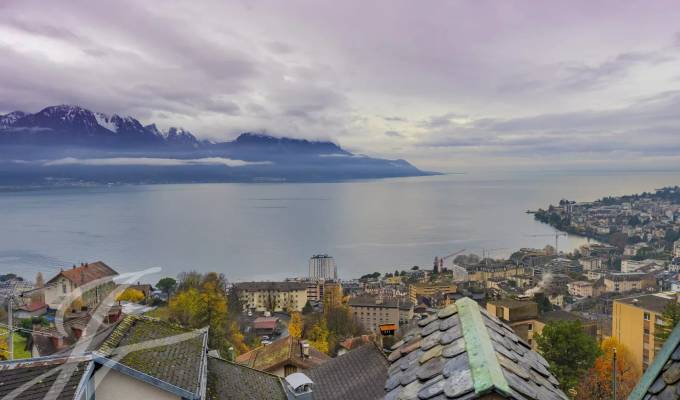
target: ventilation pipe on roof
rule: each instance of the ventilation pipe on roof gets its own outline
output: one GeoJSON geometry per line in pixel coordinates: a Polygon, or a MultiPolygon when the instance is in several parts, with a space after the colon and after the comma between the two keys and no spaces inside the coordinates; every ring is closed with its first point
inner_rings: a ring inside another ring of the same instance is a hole
{"type": "Polygon", "coordinates": [[[313,382],[307,375],[298,372],[289,375],[285,377],[284,387],[286,385],[286,390],[289,399],[304,400],[312,400],[312,390],[313,382]]]}

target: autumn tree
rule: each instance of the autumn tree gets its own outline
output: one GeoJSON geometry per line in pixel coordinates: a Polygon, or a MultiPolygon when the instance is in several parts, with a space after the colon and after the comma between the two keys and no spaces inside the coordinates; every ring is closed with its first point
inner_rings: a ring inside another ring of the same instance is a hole
{"type": "Polygon", "coordinates": [[[291,315],[291,319],[289,324],[288,329],[290,335],[295,338],[299,338],[302,336],[303,328],[303,323],[302,318],[299,312],[293,312],[291,315]]]}
{"type": "Polygon", "coordinates": [[[600,350],[594,338],[586,334],[580,321],[556,321],[548,323],[543,329],[542,333],[535,337],[539,350],[549,363],[551,370],[563,387],[568,390],[574,388],[594,364],[595,360],[600,354],[600,350]]]}
{"type": "Polygon", "coordinates": [[[613,338],[607,338],[600,343],[601,354],[595,361],[594,365],[582,379],[576,388],[577,399],[582,400],[608,400],[613,398],[612,385],[614,366],[613,357],[615,351],[616,353],[616,376],[617,398],[626,399],[637,383],[640,377],[638,372],[634,366],[633,357],[626,347],[613,338]]]}
{"type": "Polygon", "coordinates": [[[680,303],[674,300],[668,303],[664,309],[662,315],[663,325],[655,325],[655,339],[664,342],[670,335],[672,331],[680,322],[680,303]]]}
{"type": "Polygon", "coordinates": [[[122,301],[126,301],[130,302],[137,303],[144,300],[145,296],[143,292],[137,289],[131,288],[126,288],[123,292],[119,293],[116,297],[116,301],[120,302],[122,301]]]}
{"type": "Polygon", "coordinates": [[[0,361],[8,360],[9,358],[8,340],[7,336],[0,336],[0,361]]]}
{"type": "Polygon", "coordinates": [[[188,272],[181,272],[178,276],[179,281],[177,287],[179,291],[183,291],[190,288],[199,289],[201,284],[202,276],[199,272],[195,271],[190,271],[188,272]]]}
{"type": "Polygon", "coordinates": [[[327,325],[325,319],[321,318],[312,328],[309,334],[308,339],[311,346],[317,350],[323,353],[328,354],[330,350],[328,341],[329,333],[327,325]]]}

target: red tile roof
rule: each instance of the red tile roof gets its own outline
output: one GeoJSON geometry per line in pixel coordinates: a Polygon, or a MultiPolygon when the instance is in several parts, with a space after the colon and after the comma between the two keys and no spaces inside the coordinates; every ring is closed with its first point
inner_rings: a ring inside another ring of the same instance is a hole
{"type": "Polygon", "coordinates": [[[77,286],[80,286],[92,281],[110,276],[115,276],[119,274],[101,260],[96,262],[87,264],[81,264],[80,266],[65,270],[63,270],[58,274],[47,282],[48,284],[54,281],[59,277],[62,276],[72,282],[77,286]]]}

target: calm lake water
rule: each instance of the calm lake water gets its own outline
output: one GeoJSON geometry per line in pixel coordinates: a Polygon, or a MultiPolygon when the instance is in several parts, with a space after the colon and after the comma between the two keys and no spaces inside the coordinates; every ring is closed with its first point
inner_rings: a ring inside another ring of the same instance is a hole
{"type": "MultiPolygon", "coordinates": [[[[414,265],[430,266],[434,258],[463,249],[480,254],[485,247],[493,257],[506,256],[519,247],[540,247],[554,243],[554,237],[529,235],[553,233],[553,229],[537,222],[524,211],[556,203],[562,198],[586,201],[604,196],[649,191],[663,186],[680,184],[680,172],[645,173],[598,173],[522,174],[487,176],[473,174],[324,184],[213,184],[130,186],[0,192],[0,272],[18,272],[31,280],[39,270],[51,277],[61,266],[86,261],[103,260],[119,271],[131,271],[151,267],[162,267],[162,275],[175,275],[182,270],[217,271],[225,273],[230,280],[273,279],[306,275],[308,258],[314,253],[327,253],[335,257],[341,278],[356,277],[366,272],[406,269],[414,265]]],[[[560,238],[560,249],[573,248],[583,243],[584,238],[560,238]]],[[[155,275],[147,278],[153,282],[159,277],[155,275]]]]}

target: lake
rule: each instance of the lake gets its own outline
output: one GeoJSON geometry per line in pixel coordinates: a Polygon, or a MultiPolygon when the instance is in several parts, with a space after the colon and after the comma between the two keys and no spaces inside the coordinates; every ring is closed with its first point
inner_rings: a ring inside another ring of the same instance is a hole
{"type": "MultiPolygon", "coordinates": [[[[666,172],[475,174],[467,174],[335,183],[288,184],[195,184],[72,188],[0,192],[0,271],[18,273],[32,280],[38,270],[48,278],[64,266],[87,261],[102,260],[120,272],[161,266],[162,274],[148,277],[154,283],[160,275],[175,275],[182,270],[221,271],[232,281],[253,280],[272,280],[306,275],[308,258],[315,253],[327,253],[335,257],[340,275],[344,280],[374,271],[384,272],[405,269],[415,265],[430,267],[434,257],[446,255],[462,249],[480,254],[484,251],[494,257],[506,256],[519,247],[542,247],[554,243],[554,237],[548,236],[554,229],[537,222],[525,211],[556,203],[563,198],[586,201],[609,195],[618,195],[653,190],[662,186],[680,184],[680,172],[666,172]]],[[[572,236],[560,239],[560,249],[573,249],[586,240],[572,236]]]]}

